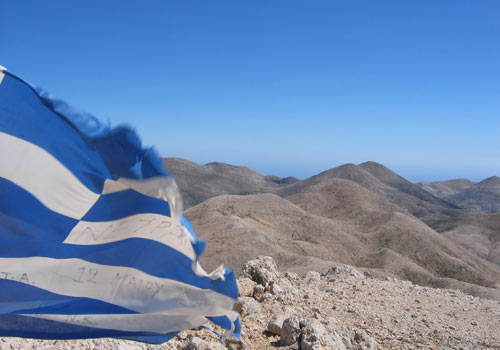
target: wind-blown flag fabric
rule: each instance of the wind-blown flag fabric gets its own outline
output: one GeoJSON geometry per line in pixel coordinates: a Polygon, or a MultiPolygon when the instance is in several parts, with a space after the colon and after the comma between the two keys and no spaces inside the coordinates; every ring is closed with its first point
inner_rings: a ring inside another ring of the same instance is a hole
{"type": "Polygon", "coordinates": [[[128,127],[110,128],[88,113],[79,111],[1,68],[0,76],[0,335],[48,339],[65,339],[107,337],[124,338],[153,343],[165,342],[183,329],[195,328],[210,321],[238,334],[239,320],[232,307],[238,293],[233,271],[221,268],[208,275],[197,263],[205,247],[205,243],[197,238],[190,224],[182,215],[182,204],[172,177],[163,168],[160,160],[154,151],[143,149],[135,132],[128,127]]]}

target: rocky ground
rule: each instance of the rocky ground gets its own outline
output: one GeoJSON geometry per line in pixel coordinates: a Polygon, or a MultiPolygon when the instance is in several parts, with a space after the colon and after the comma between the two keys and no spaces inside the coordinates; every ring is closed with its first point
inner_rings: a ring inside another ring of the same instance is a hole
{"type": "Polygon", "coordinates": [[[138,349],[214,350],[233,349],[343,349],[347,350],[376,349],[500,349],[500,302],[471,296],[455,290],[436,289],[414,285],[410,282],[392,279],[379,280],[365,275],[355,268],[345,265],[335,265],[321,273],[311,271],[301,277],[294,273],[279,273],[271,257],[260,257],[247,263],[239,280],[240,296],[234,307],[241,315],[242,327],[241,340],[224,339],[205,329],[184,331],[167,343],[155,346],[132,342],[109,339],[66,341],[46,341],[12,338],[0,338],[0,349],[138,349]]]}

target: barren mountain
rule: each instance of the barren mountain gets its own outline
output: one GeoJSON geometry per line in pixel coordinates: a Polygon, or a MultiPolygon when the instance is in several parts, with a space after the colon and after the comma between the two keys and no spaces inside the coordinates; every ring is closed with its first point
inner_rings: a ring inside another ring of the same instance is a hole
{"type": "Polygon", "coordinates": [[[210,199],[190,209],[185,213],[199,235],[210,243],[203,262],[212,268],[221,263],[239,270],[247,260],[260,254],[266,254],[274,257],[280,268],[298,271],[318,270],[334,261],[375,269],[382,270],[423,285],[456,288],[475,294],[500,300],[500,291],[492,288],[500,278],[500,267],[473,255],[437,233],[417,219],[405,213],[383,198],[350,181],[335,179],[325,183],[321,183],[291,197],[302,209],[288,201],[271,194],[244,196],[222,196],[210,199]]]}
{"type": "Polygon", "coordinates": [[[465,190],[474,185],[474,182],[467,179],[452,179],[454,180],[431,182],[420,182],[416,184],[424,190],[439,198],[443,199],[449,196],[456,194],[465,190]]]}
{"type": "Polygon", "coordinates": [[[349,180],[338,178],[332,178],[306,188],[300,192],[286,198],[308,212],[317,215],[333,219],[351,227],[356,230],[362,232],[372,232],[386,222],[397,212],[403,213],[405,211],[391,203],[385,198],[372,192],[349,180]]]}
{"type": "Polygon", "coordinates": [[[177,158],[164,158],[163,162],[166,169],[174,175],[184,200],[185,208],[189,208],[209,198],[223,194],[235,194],[242,195],[246,194],[275,193],[286,198],[310,186],[332,178],[340,178],[350,180],[364,187],[369,190],[385,197],[395,204],[420,218],[440,216],[454,210],[455,206],[446,202],[426,192],[417,186],[410,183],[388,169],[374,162],[367,162],[360,166],[352,164],[346,164],[326,171],[301,181],[293,177],[282,178],[273,176],[264,176],[246,167],[235,166],[223,163],[210,163],[202,166],[189,161],[177,158]],[[370,171],[374,172],[376,176],[372,175],[370,171]]]}
{"type": "Polygon", "coordinates": [[[311,186],[333,178],[339,178],[349,180],[358,184],[376,193],[383,193],[387,186],[383,184],[377,179],[369,173],[357,165],[349,163],[325,171],[299,182],[290,185],[279,190],[278,194],[283,197],[287,197],[297,193],[311,186]]]}
{"type": "Polygon", "coordinates": [[[500,212],[500,178],[496,176],[493,176],[473,185],[461,192],[446,197],[446,200],[461,208],[469,209],[493,213],[500,212]]]}
{"type": "MultiPolygon", "coordinates": [[[[331,169],[304,180],[279,189],[276,193],[286,198],[302,191],[306,188],[333,178],[339,178],[349,180],[358,184],[370,191],[384,197],[401,208],[420,218],[440,216],[454,210],[452,205],[446,203],[429,194],[427,195],[422,194],[423,190],[414,185],[414,187],[402,185],[400,187],[406,188],[406,192],[384,183],[362,167],[354,164],[346,164],[341,166],[331,169]],[[412,194],[414,192],[425,198],[429,199],[429,201],[420,198],[412,194]]],[[[396,181],[386,181],[394,183],[396,181]]]]}
{"type": "Polygon", "coordinates": [[[500,213],[490,213],[470,212],[454,217],[446,217],[436,218],[431,224],[434,229],[464,248],[482,258],[500,266],[500,213]]]}
{"type": "Polygon", "coordinates": [[[405,179],[381,164],[370,161],[358,165],[377,178],[381,182],[402,192],[420,199],[427,202],[447,208],[455,208],[455,206],[437,197],[405,179]]]}
{"type": "MultiPolygon", "coordinates": [[[[449,277],[466,282],[478,284],[489,287],[497,285],[499,268],[475,256],[475,252],[467,254],[451,241],[442,236],[423,223],[380,196],[369,191],[349,181],[333,179],[310,187],[304,191],[288,198],[292,202],[309,212],[336,220],[350,228],[365,233],[364,238],[370,240],[370,249],[372,253],[365,257],[365,261],[358,261],[358,266],[364,266],[383,269],[405,277],[417,283],[427,285],[440,285],[443,281],[438,282],[435,277],[449,277]],[[483,282],[479,282],[477,273],[484,268],[492,272],[483,282]],[[476,271],[478,262],[485,266],[476,271]],[[428,276],[429,271],[434,277],[428,276]]],[[[489,226],[491,235],[495,233],[494,220],[489,226]]],[[[449,286],[450,281],[444,283],[449,286]]]]}
{"type": "Polygon", "coordinates": [[[292,176],[290,176],[283,178],[275,176],[264,176],[264,177],[266,180],[267,181],[275,183],[279,185],[287,185],[295,183],[300,181],[300,180],[292,176]]]}
{"type": "Polygon", "coordinates": [[[243,196],[225,195],[213,198],[187,210],[185,214],[200,237],[210,242],[201,261],[211,269],[222,263],[239,271],[246,261],[263,254],[273,256],[283,269],[294,269],[319,264],[333,260],[354,263],[359,256],[367,253],[367,247],[362,241],[362,235],[348,229],[339,223],[330,219],[308,213],[292,203],[273,194],[260,194],[243,196]]]}
{"type": "Polygon", "coordinates": [[[272,176],[266,177],[246,167],[240,166],[235,166],[218,162],[209,163],[202,166],[196,163],[186,160],[178,158],[163,158],[163,165],[174,177],[183,197],[184,207],[188,208],[212,197],[224,194],[247,194],[275,192],[280,187],[298,180],[292,177],[282,178],[272,176]]]}
{"type": "MultiPolygon", "coordinates": [[[[472,216],[406,180],[378,163],[367,162],[360,165],[346,164],[326,171],[302,181],[292,178],[263,176],[248,168],[219,163],[210,163],[203,166],[180,159],[170,158],[164,160],[166,168],[175,175],[188,207],[198,203],[184,214],[190,219],[199,235],[210,243],[204,259],[210,269],[221,263],[239,270],[245,262],[262,254],[273,256],[281,268],[304,271],[328,265],[332,260],[372,269],[379,274],[393,274],[423,285],[457,288],[478,295],[499,298],[500,267],[497,263],[497,228],[495,219],[482,220],[472,216]],[[233,196],[220,194],[257,195],[233,196]]],[[[491,188],[493,180],[481,186],[491,188]]]]}

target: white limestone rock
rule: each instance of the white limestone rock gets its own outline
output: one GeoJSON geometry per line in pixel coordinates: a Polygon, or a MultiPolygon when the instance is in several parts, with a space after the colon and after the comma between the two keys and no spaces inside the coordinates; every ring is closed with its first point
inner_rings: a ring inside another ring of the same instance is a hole
{"type": "Polygon", "coordinates": [[[279,280],[279,273],[275,262],[272,257],[266,256],[260,256],[255,259],[250,261],[245,264],[242,270],[242,275],[249,278],[255,282],[264,286],[265,287],[269,286],[273,282],[279,280]]]}

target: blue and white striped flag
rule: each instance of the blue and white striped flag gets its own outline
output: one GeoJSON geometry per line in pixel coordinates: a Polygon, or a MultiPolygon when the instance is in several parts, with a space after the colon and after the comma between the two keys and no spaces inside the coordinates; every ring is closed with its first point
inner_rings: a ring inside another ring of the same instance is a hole
{"type": "Polygon", "coordinates": [[[154,151],[143,149],[135,132],[127,127],[110,128],[86,112],[78,111],[1,68],[0,70],[0,336],[9,336],[52,339],[111,337],[130,339],[153,343],[165,342],[181,330],[198,327],[209,320],[238,334],[239,320],[232,307],[238,292],[232,270],[219,269],[208,275],[198,264],[198,259],[205,247],[204,242],[197,239],[189,223],[182,215],[182,204],[173,178],[166,172],[154,151]]]}

